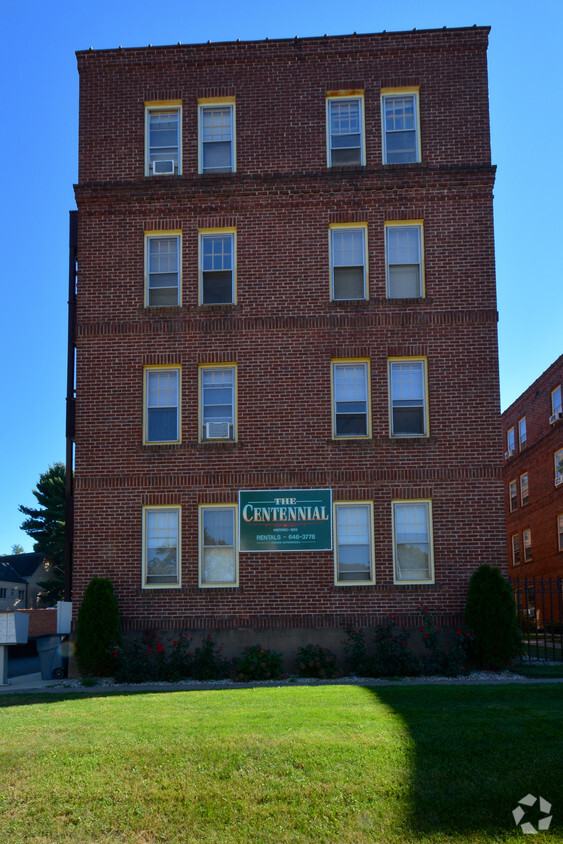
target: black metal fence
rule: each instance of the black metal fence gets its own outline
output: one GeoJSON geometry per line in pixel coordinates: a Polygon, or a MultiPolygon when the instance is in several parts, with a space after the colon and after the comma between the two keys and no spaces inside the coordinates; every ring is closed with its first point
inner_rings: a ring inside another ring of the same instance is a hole
{"type": "Polygon", "coordinates": [[[519,623],[524,643],[524,658],[535,660],[563,660],[563,577],[530,577],[526,576],[509,579],[514,591],[519,623]]]}

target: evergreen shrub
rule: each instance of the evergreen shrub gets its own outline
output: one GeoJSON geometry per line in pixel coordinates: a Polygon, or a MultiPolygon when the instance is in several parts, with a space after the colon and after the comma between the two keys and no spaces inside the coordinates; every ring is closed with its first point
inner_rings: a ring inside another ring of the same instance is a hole
{"type": "Polygon", "coordinates": [[[99,676],[113,676],[115,669],[114,651],[121,643],[119,610],[112,582],[105,578],[94,577],[87,586],[78,614],[77,625],[76,654],[79,667],[82,675],[99,676]]]}
{"type": "Polygon", "coordinates": [[[476,667],[497,670],[505,669],[522,651],[522,641],[517,621],[517,615],[513,592],[511,586],[498,569],[487,565],[482,565],[473,573],[469,585],[465,609],[466,622],[472,633],[469,655],[472,662],[476,667]]]}

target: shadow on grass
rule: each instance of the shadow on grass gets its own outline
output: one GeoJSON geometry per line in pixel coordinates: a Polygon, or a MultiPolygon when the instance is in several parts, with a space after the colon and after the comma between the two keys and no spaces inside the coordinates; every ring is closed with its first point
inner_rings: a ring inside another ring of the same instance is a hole
{"type": "MultiPolygon", "coordinates": [[[[423,836],[442,835],[447,841],[452,835],[479,833],[479,841],[505,840],[508,834],[518,834],[512,814],[520,799],[531,793],[552,803],[553,818],[549,833],[541,834],[534,840],[562,840],[563,790],[563,687],[555,685],[522,686],[508,685],[454,687],[412,686],[408,688],[386,687],[369,688],[375,698],[391,708],[402,718],[412,737],[414,748],[410,801],[412,830],[423,836]]],[[[541,815],[537,806],[526,812],[526,819],[536,826],[541,815]]]]}

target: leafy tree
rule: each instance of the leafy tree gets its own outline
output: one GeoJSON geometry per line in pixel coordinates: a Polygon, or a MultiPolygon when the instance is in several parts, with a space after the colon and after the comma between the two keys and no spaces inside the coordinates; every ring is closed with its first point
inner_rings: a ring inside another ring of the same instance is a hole
{"type": "Polygon", "coordinates": [[[11,549],[11,553],[12,555],[16,555],[23,554],[24,552],[23,546],[19,544],[14,544],[11,549]]]}
{"type": "Polygon", "coordinates": [[[82,674],[97,676],[111,676],[116,668],[115,653],[121,642],[119,609],[112,582],[105,578],[94,577],[86,588],[78,614],[77,625],[76,656],[82,674]]]}
{"type": "Polygon", "coordinates": [[[53,605],[64,597],[65,563],[64,557],[65,545],[65,467],[63,463],[57,462],[41,475],[35,489],[32,491],[39,505],[38,509],[21,505],[18,510],[27,517],[20,527],[34,540],[34,551],[44,553],[52,563],[53,569],[52,577],[48,581],[40,582],[39,586],[43,589],[42,600],[45,605],[53,605]]]}
{"type": "Polygon", "coordinates": [[[470,657],[477,666],[496,670],[506,668],[514,658],[521,654],[522,645],[520,632],[518,628],[516,608],[512,589],[509,583],[499,570],[488,565],[482,565],[473,574],[470,581],[465,610],[466,623],[474,636],[470,646],[470,657]]]}

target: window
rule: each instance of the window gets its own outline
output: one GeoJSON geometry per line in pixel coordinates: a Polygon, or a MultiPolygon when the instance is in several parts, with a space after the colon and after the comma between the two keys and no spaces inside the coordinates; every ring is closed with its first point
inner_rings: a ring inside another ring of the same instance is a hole
{"type": "Polygon", "coordinates": [[[235,400],[236,368],[232,366],[200,367],[201,423],[201,441],[226,440],[232,440],[236,439],[235,422],[235,400]]]}
{"type": "Polygon", "coordinates": [[[421,161],[418,108],[418,93],[413,91],[399,91],[390,93],[382,92],[383,148],[383,164],[415,163],[421,161]]]}
{"type": "Polygon", "coordinates": [[[7,595],[7,589],[5,588],[0,588],[0,599],[6,599],[7,595]]]}
{"type": "Polygon", "coordinates": [[[180,507],[143,507],[143,587],[165,587],[178,586],[180,582],[179,566],[180,554],[180,507]]]}
{"type": "Polygon", "coordinates": [[[523,532],[523,539],[524,559],[524,563],[528,562],[532,560],[531,530],[526,528],[523,532]]]}
{"type": "Polygon", "coordinates": [[[237,510],[236,506],[200,506],[199,511],[199,546],[200,576],[199,585],[207,587],[232,586],[238,586],[238,568],[236,527],[237,521],[236,516],[237,510]]]}
{"type": "Polygon", "coordinates": [[[371,502],[335,503],[334,523],[335,527],[335,575],[337,584],[374,583],[374,573],[372,531],[373,515],[371,502]]]}
{"type": "Polygon", "coordinates": [[[235,248],[235,237],[234,230],[215,230],[212,232],[200,233],[200,300],[202,304],[232,304],[235,300],[235,260],[234,256],[235,248]]]}
{"type": "Polygon", "coordinates": [[[515,430],[512,426],[507,433],[507,452],[505,457],[510,457],[515,451],[515,430]]]}
{"type": "Polygon", "coordinates": [[[168,442],[179,442],[179,382],[180,368],[146,368],[145,373],[145,443],[168,442]]]}
{"type": "Polygon", "coordinates": [[[369,424],[368,403],[369,395],[368,380],[369,366],[368,362],[354,361],[332,363],[333,395],[333,437],[366,437],[371,435],[369,424]]]}
{"type": "Polygon", "coordinates": [[[562,394],[561,385],[560,385],[551,392],[551,396],[552,412],[553,415],[563,413],[562,400],[562,394]]]}
{"type": "Polygon", "coordinates": [[[518,421],[518,426],[519,446],[520,450],[524,449],[527,444],[527,429],[526,418],[525,416],[518,421]]]}
{"type": "Polygon", "coordinates": [[[179,304],[180,290],[180,233],[167,233],[166,236],[158,235],[146,235],[146,305],[150,307],[157,306],[174,306],[179,304]]]}
{"type": "Polygon", "coordinates": [[[20,600],[24,600],[25,598],[25,591],[20,589],[19,591],[18,589],[18,599],[20,600]]]}
{"type": "Polygon", "coordinates": [[[426,366],[424,360],[414,360],[402,359],[389,361],[390,402],[391,406],[391,436],[427,436],[426,366]]]}
{"type": "Polygon", "coordinates": [[[563,448],[555,453],[554,457],[555,469],[555,485],[558,486],[563,484],[563,448]]]}
{"type": "Polygon", "coordinates": [[[331,228],[331,260],[332,282],[332,300],[359,300],[367,298],[366,286],[366,227],[356,228],[340,226],[331,228]]]}
{"type": "Polygon", "coordinates": [[[558,550],[563,552],[563,514],[557,515],[557,523],[558,545],[558,550]]]}
{"type": "Polygon", "coordinates": [[[212,101],[204,104],[200,101],[199,111],[200,149],[199,156],[201,173],[226,173],[235,171],[234,98],[232,102],[220,101],[212,101]]]}
{"type": "Polygon", "coordinates": [[[146,175],[171,175],[181,173],[180,148],[181,102],[171,101],[167,103],[153,104],[145,103],[146,125],[146,175]]]}
{"type": "Polygon", "coordinates": [[[423,296],[422,249],[422,223],[415,224],[386,224],[387,294],[389,298],[419,298],[423,296]]]}
{"type": "Polygon", "coordinates": [[[328,154],[328,166],[359,166],[365,164],[363,120],[363,96],[346,96],[327,97],[328,154]]]}
{"type": "Polygon", "coordinates": [[[433,573],[432,524],[431,501],[414,501],[393,502],[393,518],[394,560],[395,582],[399,583],[416,582],[433,582],[433,573]]]}
{"type": "Polygon", "coordinates": [[[527,505],[529,501],[528,478],[528,473],[525,473],[520,476],[521,505],[523,506],[527,505]]]}
{"type": "Polygon", "coordinates": [[[514,566],[519,565],[521,561],[520,556],[520,543],[519,534],[512,535],[512,562],[514,566]]]}
{"type": "Polygon", "coordinates": [[[517,507],[517,481],[516,480],[509,482],[509,494],[510,512],[514,511],[517,507]]]}

